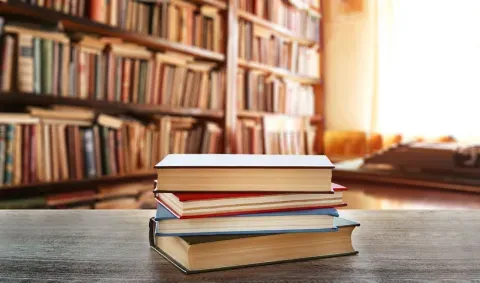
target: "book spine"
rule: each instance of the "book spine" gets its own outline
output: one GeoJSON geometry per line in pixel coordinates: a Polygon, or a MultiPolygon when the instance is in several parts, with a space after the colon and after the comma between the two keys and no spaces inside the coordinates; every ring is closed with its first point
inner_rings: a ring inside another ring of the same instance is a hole
{"type": "Polygon", "coordinates": [[[116,69],[116,73],[114,78],[113,79],[114,83],[115,81],[115,88],[114,101],[121,101],[122,95],[123,83],[122,85],[123,72],[122,74],[123,68],[123,62],[122,58],[118,57],[116,58],[115,59],[116,69]]]}
{"type": "Polygon", "coordinates": [[[60,177],[62,180],[66,180],[70,178],[69,173],[70,173],[69,168],[68,152],[67,146],[66,129],[66,125],[58,125],[57,129],[58,139],[59,145],[57,149],[59,153],[60,167],[59,166],[60,172],[60,177]]]}
{"type": "Polygon", "coordinates": [[[75,158],[75,164],[76,178],[80,180],[85,176],[84,171],[83,154],[82,145],[81,147],[82,139],[81,141],[80,131],[78,126],[74,126],[73,128],[74,132],[74,138],[75,158]]]}
{"type": "Polygon", "coordinates": [[[52,66],[53,62],[53,53],[52,55],[53,50],[52,46],[53,42],[50,40],[45,39],[41,39],[42,50],[41,61],[42,65],[41,72],[41,76],[42,78],[41,83],[42,93],[50,95],[52,94],[52,74],[53,70],[52,66]]]}
{"type": "Polygon", "coordinates": [[[77,48],[73,46],[70,49],[70,58],[68,67],[69,69],[69,78],[68,95],[73,97],[77,97],[77,67],[76,69],[77,63],[77,48]]]}
{"type": "Polygon", "coordinates": [[[80,51],[79,54],[79,60],[78,65],[79,65],[78,69],[79,85],[78,84],[79,92],[79,97],[83,99],[87,99],[88,97],[88,76],[87,69],[88,71],[87,64],[87,55],[84,51],[80,51]]]}
{"type": "Polygon", "coordinates": [[[85,7],[86,3],[84,2],[87,0],[78,0],[78,14],[76,14],[80,17],[84,17],[85,15],[85,7]]]}
{"type": "Polygon", "coordinates": [[[123,141],[122,136],[122,132],[124,131],[118,130],[116,132],[115,130],[115,134],[116,148],[115,146],[118,169],[118,174],[122,175],[125,174],[125,159],[124,155],[123,144],[126,141],[123,141]]]}
{"type": "Polygon", "coordinates": [[[13,56],[14,52],[15,40],[12,35],[6,35],[3,40],[2,61],[2,71],[0,75],[1,79],[0,84],[1,82],[1,90],[7,92],[12,91],[12,85],[13,63],[13,56]]]}
{"type": "Polygon", "coordinates": [[[29,125],[30,135],[29,139],[30,139],[29,143],[30,149],[29,147],[30,152],[29,165],[29,175],[30,173],[29,179],[30,183],[33,183],[37,181],[37,177],[36,158],[37,160],[36,143],[37,136],[36,129],[37,131],[36,125],[29,125]]]}
{"type": "Polygon", "coordinates": [[[29,169],[31,151],[30,150],[30,143],[31,139],[30,134],[30,129],[29,125],[23,125],[22,132],[23,130],[22,137],[22,151],[23,149],[22,158],[22,178],[21,183],[24,184],[29,184],[30,182],[30,167],[29,169]]]}
{"type": "Polygon", "coordinates": [[[42,90],[41,77],[41,72],[42,68],[41,59],[42,58],[41,53],[42,53],[41,46],[41,39],[39,38],[33,38],[33,42],[34,62],[34,73],[33,77],[34,81],[34,87],[33,92],[37,94],[41,94],[42,90]]]}
{"type": "Polygon", "coordinates": [[[118,167],[116,155],[115,144],[115,132],[114,130],[110,130],[108,134],[109,154],[109,158],[108,162],[110,163],[111,174],[115,176],[118,172],[118,167]]]}
{"type": "Polygon", "coordinates": [[[50,128],[51,153],[52,165],[52,181],[56,181],[60,180],[60,163],[58,151],[59,145],[59,141],[58,134],[57,125],[52,125],[50,128]]]}
{"type": "Polygon", "coordinates": [[[88,98],[90,99],[95,98],[95,87],[96,83],[95,76],[95,71],[96,67],[95,62],[95,54],[87,54],[87,59],[88,65],[87,63],[88,69],[88,77],[87,75],[88,81],[88,98]]]}
{"type": "Polygon", "coordinates": [[[4,125],[0,125],[0,186],[4,184],[5,171],[5,167],[6,145],[6,127],[8,127],[4,125]]]}
{"type": "Polygon", "coordinates": [[[133,102],[137,103],[141,103],[141,104],[145,103],[145,94],[148,81],[146,72],[148,67],[147,64],[149,63],[144,61],[140,63],[139,76],[139,82],[138,95],[138,99],[133,102]]]}
{"type": "Polygon", "coordinates": [[[61,75],[60,71],[60,67],[59,62],[60,64],[59,51],[59,43],[54,41],[52,41],[52,68],[51,85],[52,83],[51,89],[51,93],[55,96],[59,95],[58,89],[61,84],[60,83],[60,79],[61,75]]]}
{"type": "Polygon", "coordinates": [[[31,35],[18,34],[18,66],[17,64],[18,71],[17,75],[18,77],[18,87],[19,91],[29,93],[33,92],[33,43],[31,35]]]}
{"type": "Polygon", "coordinates": [[[22,159],[23,161],[22,154],[23,154],[22,147],[22,125],[16,125],[14,130],[15,134],[14,141],[13,161],[13,165],[12,184],[14,185],[18,185],[22,183],[22,159]]]}
{"type": "Polygon", "coordinates": [[[70,179],[75,179],[76,177],[76,158],[75,145],[74,126],[67,126],[66,129],[67,141],[68,149],[67,151],[68,155],[69,171],[69,175],[70,179]]]}
{"type": "Polygon", "coordinates": [[[84,138],[83,142],[85,155],[86,172],[86,176],[91,178],[97,176],[95,160],[94,143],[94,137],[93,130],[91,129],[85,129],[83,138],[84,138]]]}
{"type": "Polygon", "coordinates": [[[103,57],[104,56],[96,54],[98,55],[95,55],[95,98],[99,100],[103,100],[104,98],[103,90],[104,78],[102,71],[103,69],[103,57]]]}
{"type": "Polygon", "coordinates": [[[130,86],[132,63],[131,59],[129,59],[125,58],[123,64],[123,73],[122,86],[121,101],[125,103],[127,103],[130,101],[129,98],[131,92],[130,90],[130,86]]]}
{"type": "Polygon", "coordinates": [[[48,125],[43,125],[43,133],[44,145],[43,150],[44,150],[45,168],[45,181],[49,183],[52,179],[52,168],[51,149],[51,145],[50,126],[48,125]]]}
{"type": "Polygon", "coordinates": [[[72,0],[65,0],[63,4],[63,13],[68,14],[70,14],[70,1],[72,0]]]}
{"type": "Polygon", "coordinates": [[[107,176],[111,174],[110,166],[109,165],[110,161],[109,144],[108,139],[109,133],[109,129],[106,127],[101,126],[103,127],[100,127],[101,140],[102,166],[103,175],[107,175],[107,176]]]}
{"type": "Polygon", "coordinates": [[[94,126],[93,129],[94,152],[95,160],[95,164],[96,176],[101,176],[102,174],[102,163],[101,148],[100,135],[98,126],[94,126]]]}

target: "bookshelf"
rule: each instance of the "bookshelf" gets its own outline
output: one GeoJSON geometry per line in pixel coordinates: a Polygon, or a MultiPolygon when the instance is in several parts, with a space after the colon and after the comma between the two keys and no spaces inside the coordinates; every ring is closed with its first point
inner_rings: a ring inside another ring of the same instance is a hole
{"type": "MultiPolygon", "coordinates": [[[[0,115],[8,112],[24,111],[27,106],[50,108],[54,105],[88,108],[98,115],[103,114],[132,117],[142,122],[153,121],[155,127],[164,127],[168,124],[170,139],[169,146],[162,151],[187,149],[186,134],[190,138],[192,131],[201,125],[207,134],[201,140],[221,138],[217,145],[199,149],[204,151],[213,150],[219,153],[243,153],[239,146],[239,125],[246,121],[247,128],[253,125],[257,134],[263,132],[262,126],[267,118],[273,121],[268,123],[291,125],[304,125],[297,132],[306,134],[305,140],[310,140],[309,148],[313,143],[316,151],[291,149],[282,152],[293,153],[298,152],[321,153],[321,140],[323,133],[323,43],[321,0],[287,0],[257,1],[264,11],[249,10],[244,6],[249,0],[173,0],[169,3],[194,10],[193,15],[205,15],[214,19],[213,30],[220,33],[221,43],[201,48],[195,40],[195,35],[182,35],[174,40],[164,35],[160,36],[144,26],[149,32],[120,28],[121,24],[114,25],[89,19],[88,5],[84,16],[74,15],[50,8],[31,5],[19,0],[0,1],[0,16],[5,20],[4,25],[20,22],[37,25],[33,28],[53,30],[65,34],[70,41],[69,48],[76,46],[84,39],[90,37],[103,40],[106,47],[118,43],[141,47],[144,53],[149,52],[155,58],[155,54],[165,54],[162,64],[174,64],[175,68],[187,68],[186,75],[193,69],[208,73],[208,86],[213,87],[212,72],[225,75],[214,78],[222,101],[211,102],[213,88],[207,88],[207,102],[198,103],[198,107],[185,102],[189,96],[183,96],[172,103],[154,102],[146,98],[141,102],[128,93],[128,99],[120,98],[110,99],[107,94],[90,93],[86,96],[76,95],[70,90],[65,93],[59,93],[25,91],[16,86],[0,92],[0,115]],[[274,92],[290,84],[307,89],[307,96],[312,95],[312,108],[292,111],[270,109],[245,109],[238,106],[239,100],[248,99],[238,88],[238,76],[241,72],[260,74],[265,81],[264,87],[272,88],[272,98],[274,92]],[[242,26],[246,23],[252,27],[253,33],[250,53],[255,53],[254,43],[257,37],[276,43],[279,51],[275,58],[262,58],[263,47],[259,47],[257,57],[242,57],[242,26]],[[267,10],[286,9],[288,15],[292,14],[290,21],[267,10]],[[172,54],[185,58],[188,63],[178,63],[170,58],[172,54]],[[289,62],[282,61],[280,52],[288,49],[289,62]],[[313,61],[313,67],[306,65],[306,61],[313,61]],[[223,106],[218,108],[210,105],[216,103],[223,106]],[[176,141],[184,143],[177,148],[176,141]],[[277,81],[282,85],[278,89],[277,81]],[[199,61],[204,66],[197,66],[199,61]]],[[[43,182],[34,182],[30,184],[0,185],[0,198],[17,197],[22,195],[22,191],[28,189],[39,195],[65,190],[78,190],[95,187],[101,184],[119,184],[152,179],[154,172],[142,170],[122,174],[99,176],[92,178],[43,182]]],[[[143,4],[148,1],[127,0],[143,4]]],[[[148,63],[159,64],[156,58],[148,63]]],[[[171,78],[179,77],[175,71],[171,78]]],[[[89,4],[95,0],[84,0],[89,4]]],[[[149,10],[155,4],[149,3],[149,10]]],[[[265,147],[261,143],[256,146],[265,147]]]]}

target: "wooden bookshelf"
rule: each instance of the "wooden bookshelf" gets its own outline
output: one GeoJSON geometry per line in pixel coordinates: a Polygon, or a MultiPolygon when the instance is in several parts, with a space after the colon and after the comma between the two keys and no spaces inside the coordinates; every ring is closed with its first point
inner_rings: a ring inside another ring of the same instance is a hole
{"type": "Polygon", "coordinates": [[[318,42],[298,35],[284,27],[264,19],[245,11],[238,10],[238,17],[242,19],[246,20],[259,25],[263,27],[271,30],[274,32],[291,40],[296,41],[301,44],[309,45],[309,46],[313,45],[318,44],[318,42]]]}
{"type": "Polygon", "coordinates": [[[162,105],[138,104],[130,103],[112,102],[103,100],[83,99],[71,97],[67,97],[47,95],[39,95],[31,93],[20,93],[16,92],[8,93],[0,93],[0,104],[5,105],[25,105],[38,106],[63,105],[67,105],[91,108],[103,113],[116,114],[157,114],[166,115],[189,116],[216,119],[221,119],[223,116],[223,110],[213,110],[193,108],[181,108],[162,105]]]}
{"type": "Polygon", "coordinates": [[[145,46],[153,50],[160,51],[169,50],[179,52],[213,61],[223,62],[226,58],[223,54],[200,48],[170,41],[165,39],[145,34],[142,34],[124,30],[104,24],[92,21],[88,19],[68,15],[45,8],[14,1],[10,1],[6,3],[0,3],[0,15],[27,17],[57,25],[66,32],[77,33],[85,33],[94,34],[99,36],[120,38],[125,41],[145,46]]]}
{"type": "MultiPolygon", "coordinates": [[[[126,175],[106,176],[95,178],[87,178],[79,180],[65,180],[54,182],[48,182],[20,185],[4,186],[0,186],[0,198],[5,197],[25,197],[25,190],[28,190],[29,195],[41,195],[53,192],[61,192],[93,188],[100,185],[140,181],[145,180],[152,180],[152,184],[157,172],[153,170],[151,171],[142,171],[126,175]]],[[[152,189],[153,191],[153,184],[152,189]]]]}
{"type": "Polygon", "coordinates": [[[258,70],[266,73],[270,73],[278,76],[288,78],[294,81],[305,84],[310,84],[314,85],[323,83],[321,79],[297,74],[291,72],[285,69],[279,68],[256,62],[251,61],[247,61],[243,59],[239,58],[238,61],[239,66],[244,68],[258,70]]]}
{"type": "MultiPolygon", "coordinates": [[[[223,134],[223,141],[221,145],[221,153],[237,153],[236,146],[237,123],[239,119],[252,119],[261,122],[263,118],[274,113],[255,111],[244,111],[237,108],[237,97],[236,82],[239,69],[256,70],[280,79],[286,79],[297,82],[302,85],[313,86],[317,108],[314,115],[309,116],[311,123],[317,130],[317,139],[316,144],[320,144],[323,130],[323,109],[317,105],[324,105],[317,100],[323,100],[323,78],[325,71],[321,66],[320,78],[294,73],[285,69],[239,58],[238,30],[240,21],[246,21],[270,31],[274,35],[306,47],[315,48],[323,56],[323,38],[321,34],[319,42],[296,33],[280,25],[239,9],[236,0],[184,0],[198,7],[209,6],[216,8],[223,19],[222,25],[225,48],[211,48],[222,52],[216,52],[194,46],[171,41],[167,39],[119,28],[91,20],[85,17],[79,17],[24,3],[18,0],[0,0],[0,16],[5,17],[7,23],[11,20],[17,22],[21,21],[35,23],[66,34],[77,41],[86,36],[117,38],[125,42],[142,46],[153,52],[171,51],[191,56],[196,60],[215,64],[215,71],[225,71],[224,90],[224,109],[208,109],[175,107],[164,105],[125,103],[105,100],[83,99],[74,97],[18,92],[0,92],[0,112],[8,112],[28,105],[45,107],[60,105],[84,107],[93,109],[100,113],[115,115],[131,115],[136,118],[140,116],[164,115],[177,116],[171,119],[194,117],[195,122],[219,124],[223,134]]],[[[15,196],[24,196],[26,190],[38,195],[47,194],[51,192],[78,190],[102,184],[133,182],[143,180],[152,180],[156,177],[153,170],[120,176],[108,176],[95,178],[12,186],[0,186],[0,197],[15,196]]],[[[308,6],[296,7],[301,10],[305,10],[321,19],[321,10],[308,6]]],[[[221,104],[212,103],[214,108],[221,104]]],[[[188,103],[180,105],[201,105],[188,103]]],[[[288,116],[297,118],[304,116],[288,116]]]]}

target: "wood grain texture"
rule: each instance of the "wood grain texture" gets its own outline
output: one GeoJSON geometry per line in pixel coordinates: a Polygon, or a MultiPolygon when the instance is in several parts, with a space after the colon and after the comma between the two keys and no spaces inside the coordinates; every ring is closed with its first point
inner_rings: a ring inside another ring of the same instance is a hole
{"type": "Polygon", "coordinates": [[[155,214],[153,210],[109,211],[5,211],[0,211],[0,282],[34,281],[39,282],[51,281],[106,282],[304,282],[324,282],[341,281],[356,282],[403,281],[426,281],[451,280],[457,282],[478,280],[480,276],[480,244],[478,236],[480,232],[480,210],[462,211],[363,211],[359,210],[341,211],[341,216],[360,222],[361,226],[355,229],[353,236],[353,244],[360,254],[355,256],[274,265],[185,276],[148,247],[148,219],[155,214]]]}
{"type": "Polygon", "coordinates": [[[82,107],[87,107],[109,114],[130,114],[139,115],[160,114],[182,116],[191,116],[200,118],[217,119],[223,119],[223,111],[219,110],[215,110],[195,108],[186,108],[174,107],[167,105],[139,104],[133,103],[124,103],[112,101],[89,99],[83,99],[72,97],[67,97],[53,96],[49,94],[43,94],[39,95],[34,93],[10,92],[0,92],[0,110],[7,111],[13,106],[18,105],[29,105],[49,107],[53,104],[77,106],[82,107]]]}

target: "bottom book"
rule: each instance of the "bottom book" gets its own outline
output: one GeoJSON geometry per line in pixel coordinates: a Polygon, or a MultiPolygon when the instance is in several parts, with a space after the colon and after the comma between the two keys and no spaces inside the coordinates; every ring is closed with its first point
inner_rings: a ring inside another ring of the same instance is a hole
{"type": "Polygon", "coordinates": [[[156,223],[153,217],[150,221],[150,246],[161,255],[186,274],[229,269],[285,262],[353,255],[357,254],[352,245],[351,236],[354,229],[359,223],[335,216],[335,225],[339,231],[329,232],[295,233],[284,234],[254,235],[226,235],[171,237],[155,236],[156,223]]]}

